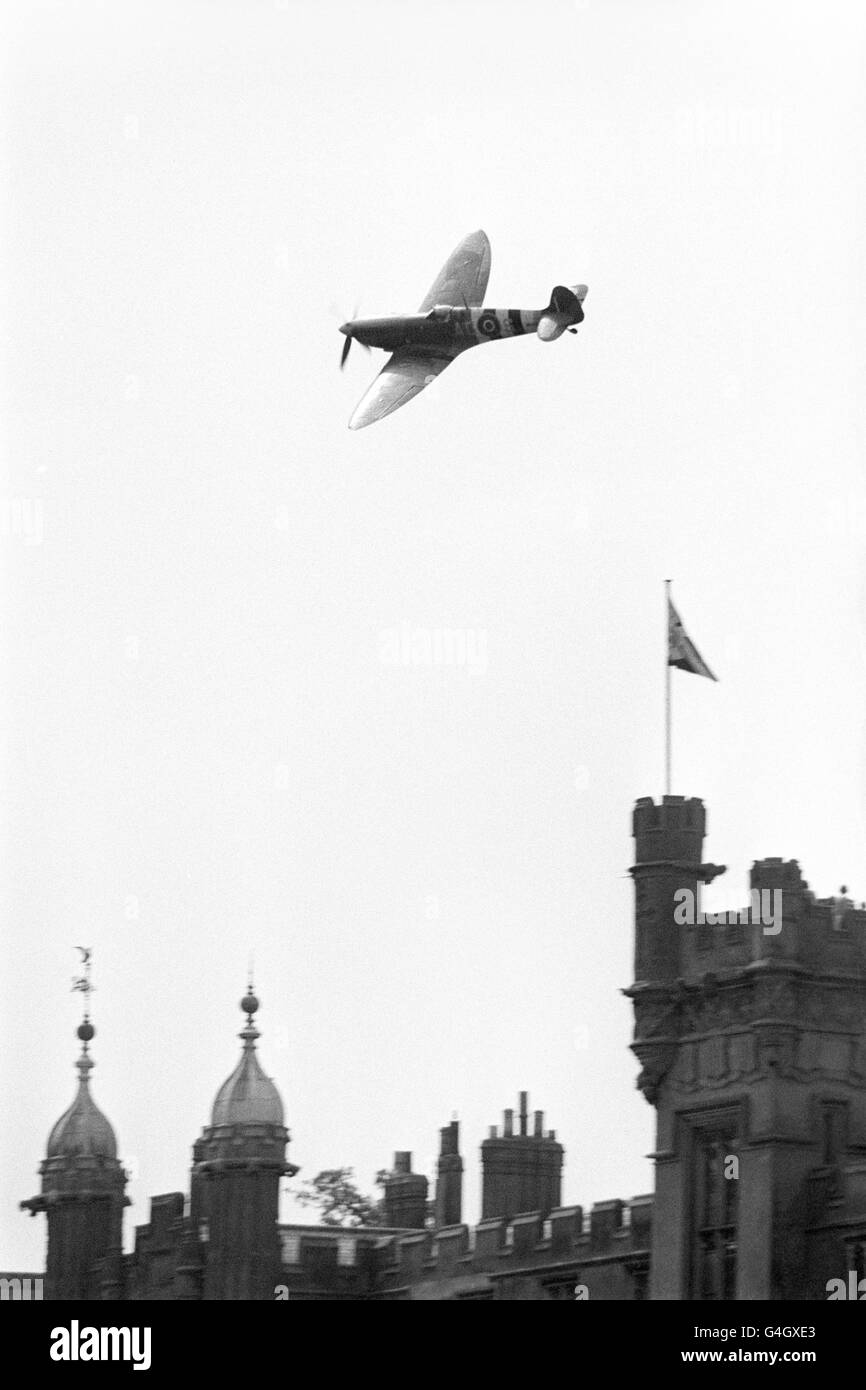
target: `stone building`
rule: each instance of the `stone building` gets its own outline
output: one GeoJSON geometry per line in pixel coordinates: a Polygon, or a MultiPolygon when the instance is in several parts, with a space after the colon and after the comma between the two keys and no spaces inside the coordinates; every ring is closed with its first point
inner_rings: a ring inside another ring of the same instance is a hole
{"type": "Polygon", "coordinates": [[[725,870],[702,860],[706,810],[700,800],[666,796],[660,806],[643,798],[634,810],[636,913],[634,1007],[634,1049],[642,1068],[637,1084],[657,1110],[656,1171],[650,1296],[654,1299],[825,1299],[827,1283],[861,1263],[866,1220],[866,915],[843,897],[819,901],[809,889],[795,860],[765,859],[752,865],[750,904],[737,911],[683,923],[681,907],[700,902],[700,886],[725,870]]]}
{"type": "Polygon", "coordinates": [[[78,1094],[49,1136],[39,1195],[21,1205],[48,1218],[45,1297],[121,1300],[421,1299],[824,1300],[832,1281],[863,1277],[866,1245],[866,912],[842,896],[817,900],[794,861],[767,858],[752,865],[750,904],[715,917],[701,910],[701,887],[725,871],[704,859],[705,811],[701,800],[667,796],[658,804],[642,798],[634,809],[635,952],[633,1049],[640,1067],[637,1084],[657,1115],[654,1195],[596,1202],[590,1210],[560,1206],[563,1149],[538,1110],[530,1117],[527,1094],[481,1144],[482,1220],[473,1229],[462,1222],[463,1163],[456,1120],[442,1128],[432,1217],[426,1175],[413,1173],[410,1153],[398,1152],[384,1186],[382,1225],[348,1228],[278,1223],[279,1181],[298,1170],[287,1161],[288,1132],[279,1093],[257,1059],[256,999],[251,989],[241,1003],[246,1019],[239,1064],[217,1093],[209,1123],[194,1146],[189,1198],[179,1191],[152,1198],[149,1223],[137,1227],[132,1253],[121,1252],[125,1178],[112,1128],[90,1097],[92,1024],[81,1024],[78,1094]]]}

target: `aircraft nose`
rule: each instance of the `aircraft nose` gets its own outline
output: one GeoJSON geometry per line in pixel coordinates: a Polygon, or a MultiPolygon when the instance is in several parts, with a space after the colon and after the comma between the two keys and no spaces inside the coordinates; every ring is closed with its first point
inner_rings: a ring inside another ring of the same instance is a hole
{"type": "Polygon", "coordinates": [[[351,331],[351,322],[346,322],[340,326],[339,331],[344,334],[348,336],[351,331]]]}

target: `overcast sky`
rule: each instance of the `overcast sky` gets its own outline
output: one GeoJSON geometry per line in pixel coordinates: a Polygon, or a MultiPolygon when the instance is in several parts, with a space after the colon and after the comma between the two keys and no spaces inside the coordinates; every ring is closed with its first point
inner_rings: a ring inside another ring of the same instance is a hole
{"type": "Polygon", "coordinates": [[[6,4],[2,17],[4,855],[3,1125],[0,1268],[41,1268],[45,1231],[16,1208],[36,1191],[47,1133],[74,1094],[80,996],[70,993],[78,942],[94,948],[95,1093],[133,1175],[126,1243],[154,1193],[187,1189],[190,1149],[236,1056],[248,957],[254,951],[263,1065],[279,1084],[301,1178],[349,1164],[364,1189],[401,1148],[432,1176],[439,1125],[461,1118],[467,1217],[479,1215],[478,1143],[524,1088],[566,1145],[564,1201],[583,1204],[652,1191],[653,1112],[636,1090],[627,987],[632,978],[631,805],[663,790],[664,578],[718,684],[674,671],[674,791],[706,799],[709,859],[730,865],[708,902],[741,906],[755,857],[798,857],[815,892],[866,897],[864,859],[864,381],[866,12],[855,4],[621,0],[106,3],[6,4]],[[346,421],[383,358],[356,349],[341,376],[339,324],[353,313],[413,312],[456,242],[480,226],[493,242],[488,304],[539,308],[555,283],[588,283],[585,325],[552,345],[529,337],[466,354],[405,410],[357,434],[346,421]],[[414,667],[386,660],[393,633],[468,634],[464,663],[414,667]]]}

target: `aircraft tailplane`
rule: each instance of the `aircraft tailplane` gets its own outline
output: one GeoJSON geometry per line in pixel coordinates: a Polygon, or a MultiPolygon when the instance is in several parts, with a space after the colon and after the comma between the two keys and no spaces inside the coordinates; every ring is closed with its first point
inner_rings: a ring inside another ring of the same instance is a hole
{"type": "Polygon", "coordinates": [[[581,285],[570,287],[559,285],[552,290],[550,302],[543,312],[537,328],[537,336],[544,341],[556,340],[567,328],[582,321],[584,317],[582,302],[587,292],[587,286],[581,285]]]}

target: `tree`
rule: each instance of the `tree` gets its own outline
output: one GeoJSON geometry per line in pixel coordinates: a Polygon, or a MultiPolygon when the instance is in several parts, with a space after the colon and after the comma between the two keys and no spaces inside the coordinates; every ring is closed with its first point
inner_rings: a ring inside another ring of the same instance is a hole
{"type": "MultiPolygon", "coordinates": [[[[321,1214],[322,1223],[328,1226],[353,1227],[383,1224],[382,1204],[361,1193],[353,1181],[354,1175],[352,1168],[340,1168],[333,1170],[324,1170],[303,1185],[305,1189],[296,1193],[297,1200],[303,1205],[317,1207],[321,1214]]],[[[377,1185],[381,1185],[388,1173],[380,1172],[376,1178],[377,1185]]]]}

